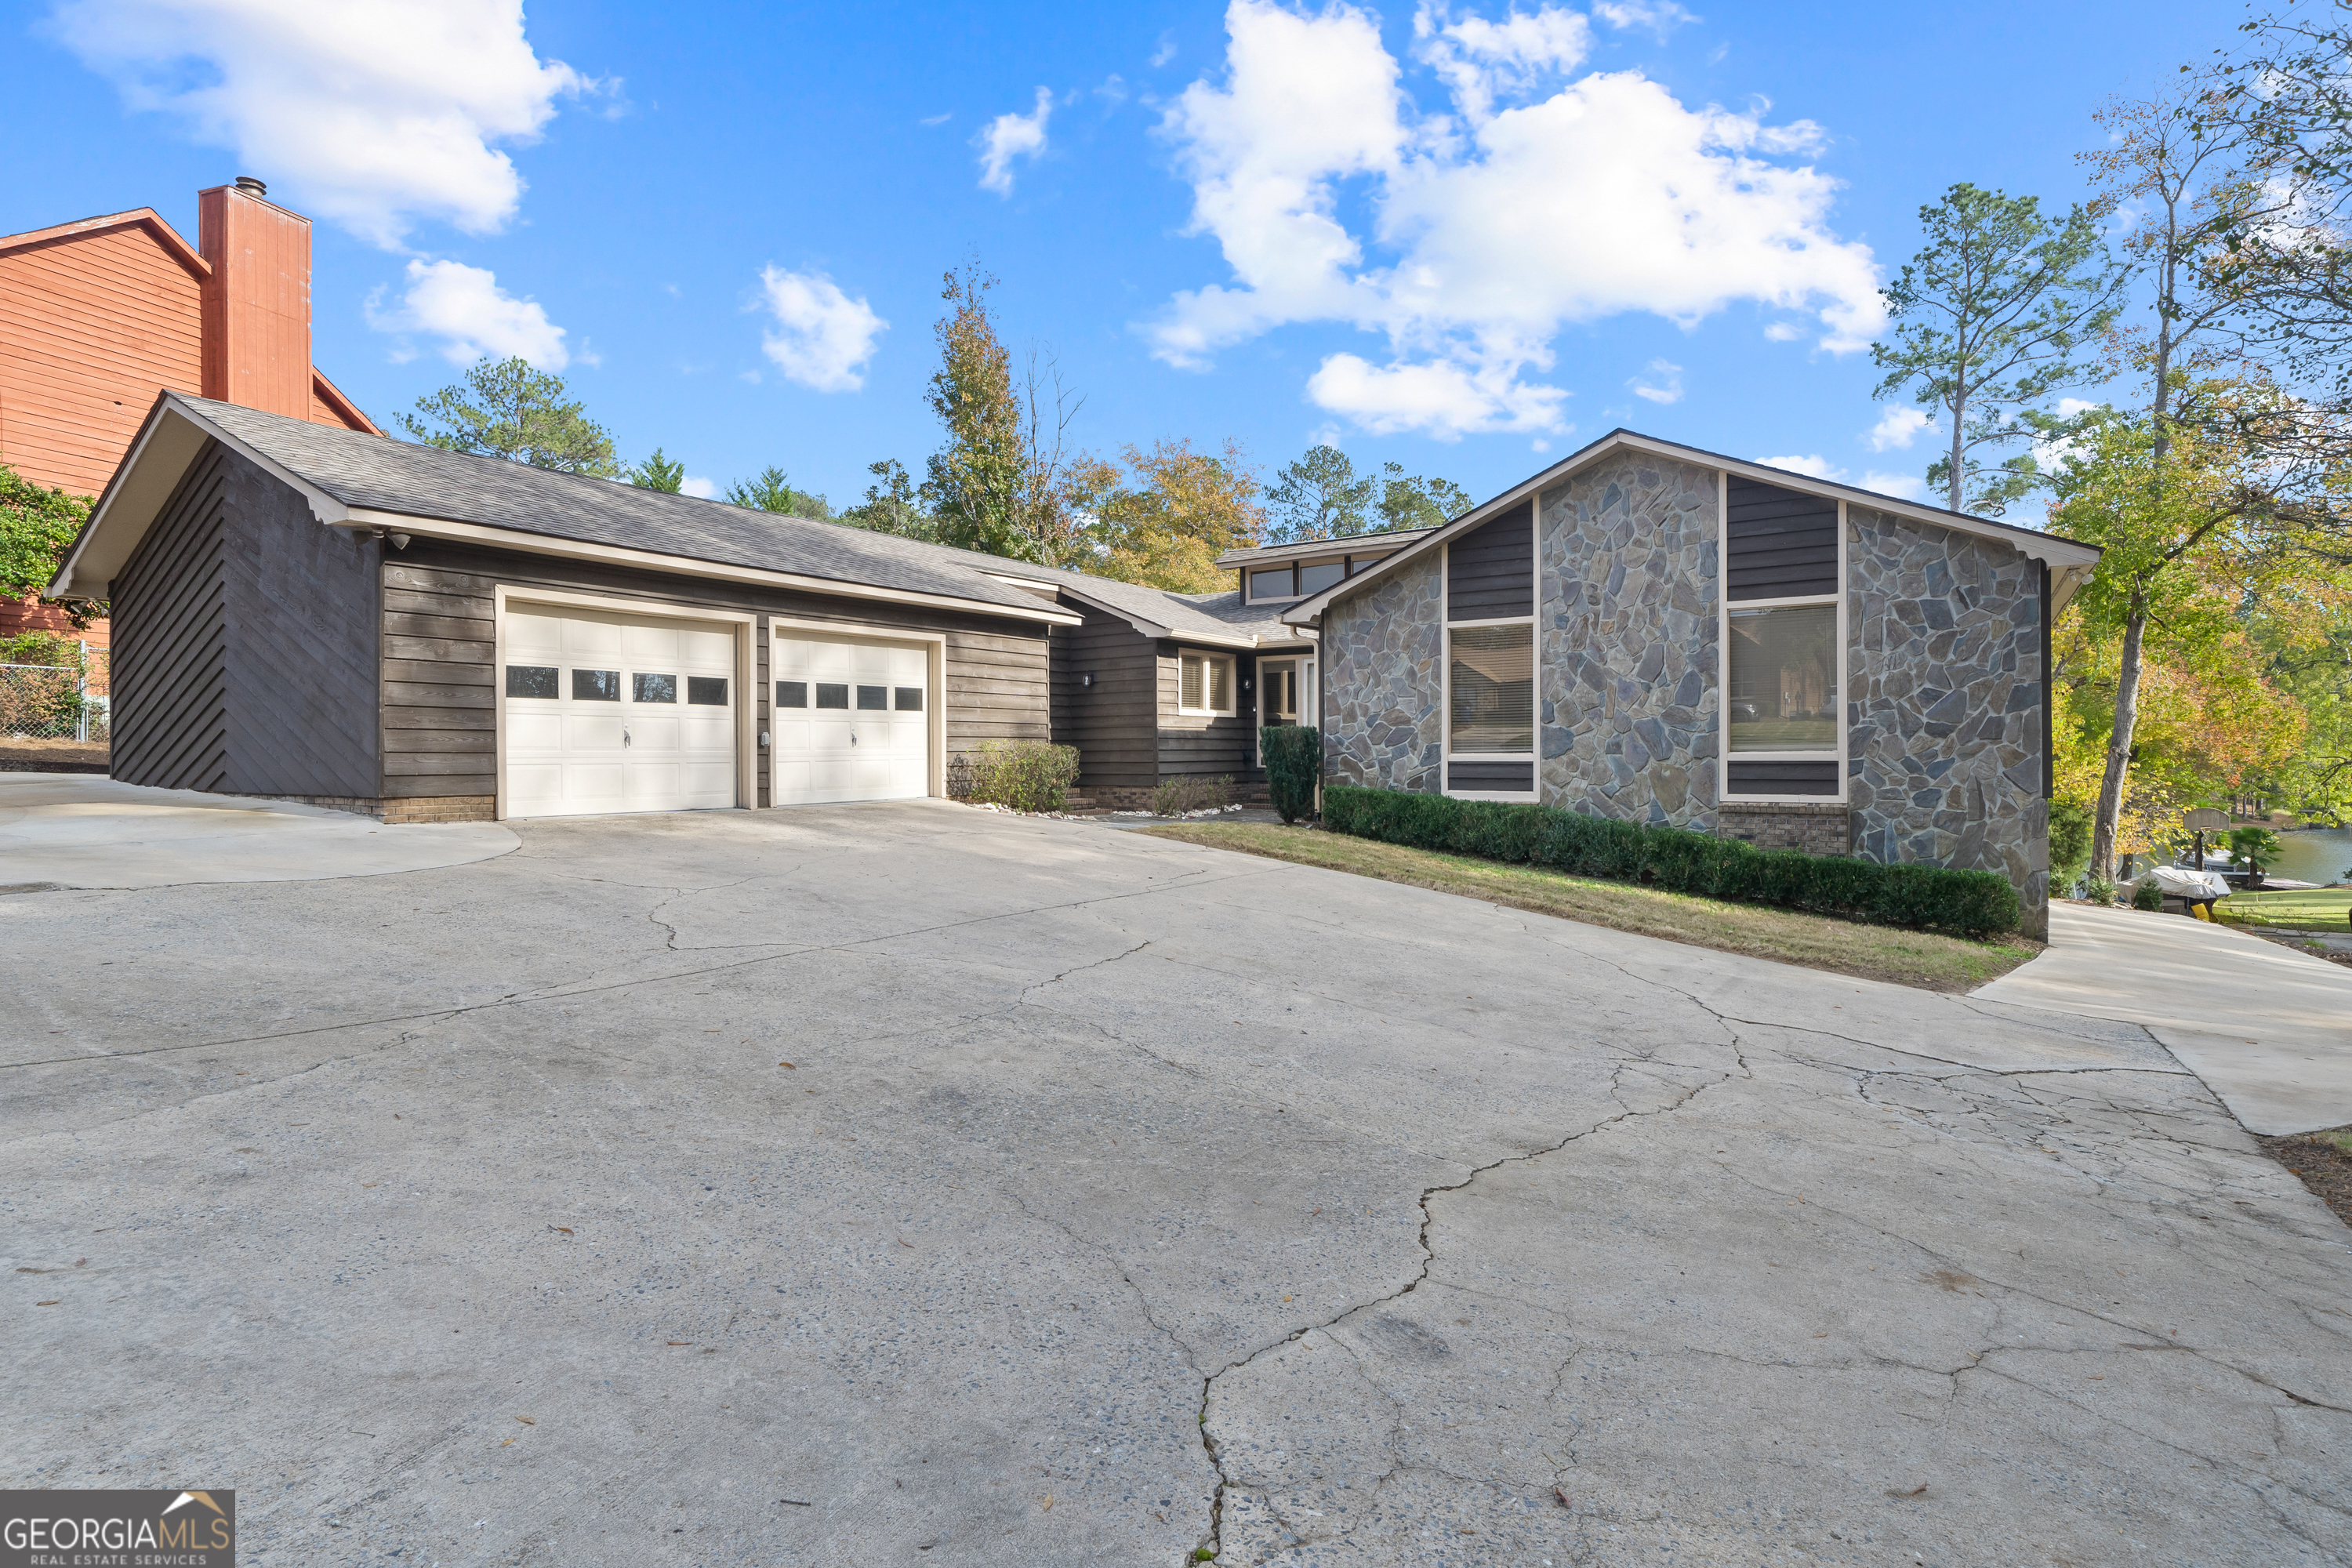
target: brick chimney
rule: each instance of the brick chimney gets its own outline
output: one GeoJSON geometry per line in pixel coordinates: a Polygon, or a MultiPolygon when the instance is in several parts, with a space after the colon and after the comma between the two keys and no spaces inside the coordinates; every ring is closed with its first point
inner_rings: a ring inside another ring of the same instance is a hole
{"type": "Polygon", "coordinates": [[[212,271],[200,286],[203,396],[258,410],[307,419],[313,413],[310,317],[311,236],[309,219],[268,202],[263,182],[245,175],[233,184],[199,192],[200,251],[212,271]]]}

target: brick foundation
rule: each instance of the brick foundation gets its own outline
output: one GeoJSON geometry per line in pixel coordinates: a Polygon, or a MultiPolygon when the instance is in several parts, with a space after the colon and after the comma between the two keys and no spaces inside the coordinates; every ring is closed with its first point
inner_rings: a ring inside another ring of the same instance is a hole
{"type": "Polygon", "coordinates": [[[1813,855],[1844,857],[1853,853],[1850,816],[1843,805],[1803,805],[1792,804],[1743,805],[1726,802],[1717,810],[1717,836],[1746,841],[1760,848],[1792,849],[1813,855]]]}
{"type": "Polygon", "coordinates": [[[276,795],[252,797],[289,802],[369,816],[390,825],[495,821],[495,796],[394,798],[345,797],[316,795],[276,795]]]}

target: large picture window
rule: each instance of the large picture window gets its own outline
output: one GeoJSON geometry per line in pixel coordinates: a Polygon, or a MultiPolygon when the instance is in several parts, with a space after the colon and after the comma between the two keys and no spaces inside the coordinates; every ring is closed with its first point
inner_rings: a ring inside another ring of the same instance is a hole
{"type": "Polygon", "coordinates": [[[1838,668],[1837,607],[1834,602],[1728,609],[1728,686],[1727,708],[1729,750],[1733,752],[1834,754],[1838,748],[1838,668]]]}
{"type": "Polygon", "coordinates": [[[1532,626],[1525,624],[1454,627],[1450,633],[1450,746],[1454,753],[1527,753],[1534,751],[1532,626]]]}

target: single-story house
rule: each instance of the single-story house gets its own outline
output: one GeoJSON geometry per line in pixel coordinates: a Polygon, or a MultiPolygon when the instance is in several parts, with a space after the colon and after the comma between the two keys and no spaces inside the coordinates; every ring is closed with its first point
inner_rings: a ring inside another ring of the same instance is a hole
{"type": "Polygon", "coordinates": [[[1328,582],[1370,565],[1419,533],[1388,533],[1347,540],[1234,551],[1216,563],[1237,573],[1235,589],[1210,594],[1183,594],[964,552],[954,552],[978,571],[1034,587],[1082,617],[1081,624],[1052,630],[1053,738],[1080,751],[1080,795],[1087,805],[1123,809],[1143,806],[1158,783],[1173,778],[1230,776],[1244,799],[1264,795],[1265,778],[1256,742],[1259,727],[1307,721],[1318,700],[1317,647],[1311,632],[1284,624],[1278,612],[1328,582]]]}
{"type": "Polygon", "coordinates": [[[305,800],[403,820],[471,820],[945,795],[951,759],[997,738],[1045,740],[1054,728],[1049,637],[1085,616],[935,545],[413,444],[167,391],[157,398],[51,587],[52,596],[110,598],[114,624],[112,774],[130,783],[305,800]]]}
{"type": "Polygon", "coordinates": [[[1280,618],[1318,635],[1326,781],[1557,806],[1823,853],[2003,871],[2019,889],[2028,931],[2046,931],[2051,621],[2095,567],[2097,550],[2046,533],[1778,469],[1619,429],[1364,569],[1294,601],[1280,618]]]}

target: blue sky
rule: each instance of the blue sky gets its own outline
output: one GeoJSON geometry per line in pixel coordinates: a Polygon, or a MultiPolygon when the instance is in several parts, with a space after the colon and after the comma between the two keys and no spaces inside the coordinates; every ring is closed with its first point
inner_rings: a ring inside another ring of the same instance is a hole
{"type": "Polygon", "coordinates": [[[1319,438],[1489,494],[1618,424],[1746,458],[1803,457],[1844,478],[1915,493],[1934,437],[1888,444],[1866,353],[1875,282],[1916,247],[1916,209],[1957,179],[2072,201],[2100,99],[2150,88],[2231,41],[2235,11],[2178,2],[1945,7],[1601,0],[1580,5],[1324,7],[1161,3],[1107,7],[506,5],[440,0],[370,10],[318,0],[72,0],[12,11],[12,100],[0,233],[151,205],[194,239],[195,189],[248,173],[315,220],[316,362],[382,423],[455,376],[469,352],[520,352],[558,367],[632,459],[660,447],[716,484],[772,464],[845,504],[886,456],[919,472],[939,433],[923,403],[941,271],[971,257],[992,273],[1006,340],[1048,351],[1085,403],[1072,436],[1096,450],[1160,438],[1235,439],[1269,472],[1319,438]]]}

